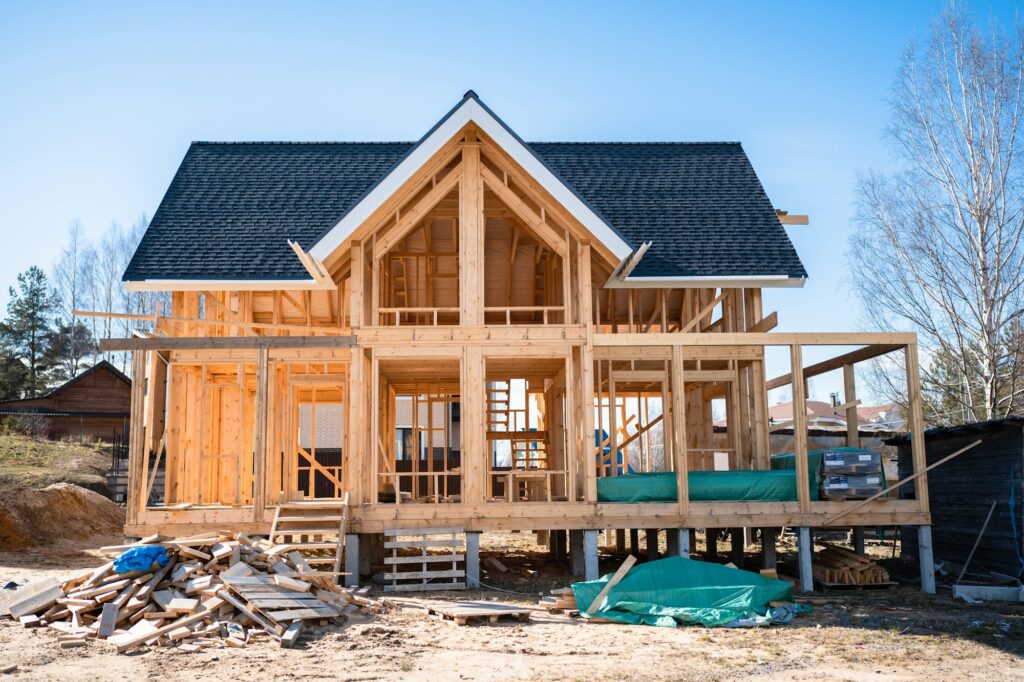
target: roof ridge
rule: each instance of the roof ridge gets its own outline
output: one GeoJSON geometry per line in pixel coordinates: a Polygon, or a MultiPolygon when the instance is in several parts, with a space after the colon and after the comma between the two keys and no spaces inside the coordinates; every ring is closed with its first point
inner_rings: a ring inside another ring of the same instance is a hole
{"type": "MultiPolygon", "coordinates": [[[[411,145],[415,141],[391,140],[350,141],[324,140],[291,141],[285,140],[247,140],[235,141],[195,140],[190,144],[197,145],[230,145],[245,146],[268,145],[390,145],[398,144],[411,145]]],[[[668,146],[730,145],[741,145],[741,141],[663,141],[576,141],[550,140],[548,141],[527,141],[527,145],[542,144],[579,145],[652,146],[650,145],[668,146]]]]}

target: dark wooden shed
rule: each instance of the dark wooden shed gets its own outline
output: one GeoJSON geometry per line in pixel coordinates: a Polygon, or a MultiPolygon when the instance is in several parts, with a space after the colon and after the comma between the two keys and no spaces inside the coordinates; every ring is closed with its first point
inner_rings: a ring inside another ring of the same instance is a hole
{"type": "Polygon", "coordinates": [[[115,432],[124,430],[130,413],[131,393],[131,379],[107,361],[102,361],[43,395],[32,398],[0,402],[0,417],[9,416],[24,420],[30,420],[37,425],[37,433],[55,440],[72,438],[84,441],[112,440],[115,432]]]}
{"type": "MultiPolygon", "coordinates": [[[[996,507],[969,567],[970,573],[994,572],[1016,576],[1024,570],[1024,488],[1021,481],[1024,464],[1024,417],[1011,417],[1003,419],[929,430],[925,434],[927,461],[929,465],[979,439],[980,445],[929,472],[928,485],[931,507],[934,560],[963,565],[995,501],[996,507]]],[[[899,473],[901,478],[912,473],[910,440],[904,436],[887,441],[898,448],[899,473]]],[[[904,555],[917,556],[917,535],[913,528],[902,534],[904,555]]],[[[901,487],[900,498],[914,499],[914,489],[911,483],[901,487]]]]}

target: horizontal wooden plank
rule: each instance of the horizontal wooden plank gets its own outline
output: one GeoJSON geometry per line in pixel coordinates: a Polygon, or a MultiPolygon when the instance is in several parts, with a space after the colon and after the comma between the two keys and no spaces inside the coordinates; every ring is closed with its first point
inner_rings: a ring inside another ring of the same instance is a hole
{"type": "Polygon", "coordinates": [[[384,578],[388,580],[430,579],[435,578],[456,578],[465,577],[465,570],[457,570],[437,571],[394,572],[384,574],[384,578]]]}
{"type": "Polygon", "coordinates": [[[383,531],[383,535],[392,537],[411,536],[438,535],[444,534],[448,535],[455,534],[462,534],[465,530],[461,527],[447,527],[431,528],[421,528],[387,529],[383,531]]]}
{"type": "Polygon", "coordinates": [[[449,583],[436,583],[385,585],[383,591],[388,592],[394,591],[399,592],[427,591],[448,590],[458,590],[465,589],[467,583],[463,582],[453,582],[449,583]]]}
{"type": "Polygon", "coordinates": [[[385,542],[385,548],[389,549],[400,548],[419,548],[442,547],[462,547],[466,542],[462,539],[457,538],[453,539],[447,539],[419,540],[403,540],[389,541],[385,542]]]}
{"type": "Polygon", "coordinates": [[[327,603],[316,599],[311,600],[295,598],[290,599],[278,598],[270,599],[257,599],[249,600],[251,604],[264,611],[269,608],[317,608],[327,606],[327,603]]]}
{"type": "Polygon", "coordinates": [[[391,557],[385,557],[383,562],[387,565],[406,564],[441,563],[451,563],[463,561],[465,558],[464,554],[450,554],[446,555],[407,556],[391,557]]]}
{"type": "Polygon", "coordinates": [[[342,336],[277,336],[255,337],[160,337],[114,338],[102,339],[99,344],[101,352],[124,351],[234,349],[283,348],[349,348],[355,345],[355,337],[350,335],[342,336]]]}
{"type": "Polygon", "coordinates": [[[276,621],[287,621],[322,618],[332,618],[339,615],[339,610],[331,606],[325,607],[279,610],[265,612],[266,615],[276,621]]]}

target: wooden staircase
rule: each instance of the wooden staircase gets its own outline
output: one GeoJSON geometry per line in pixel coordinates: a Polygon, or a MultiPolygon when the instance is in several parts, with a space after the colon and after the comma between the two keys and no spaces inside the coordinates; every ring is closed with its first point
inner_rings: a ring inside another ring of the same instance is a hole
{"type": "Polygon", "coordinates": [[[298,500],[290,501],[279,499],[268,540],[284,547],[280,551],[287,552],[298,551],[309,565],[331,564],[333,573],[340,574],[342,565],[349,515],[349,494],[345,492],[345,497],[340,500],[298,500]]]}

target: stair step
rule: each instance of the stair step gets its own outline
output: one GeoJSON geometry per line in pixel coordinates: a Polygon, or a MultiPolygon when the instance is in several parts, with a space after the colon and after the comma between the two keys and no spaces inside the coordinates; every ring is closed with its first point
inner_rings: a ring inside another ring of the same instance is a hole
{"type": "Polygon", "coordinates": [[[282,516],[278,517],[278,523],[293,523],[300,522],[302,523],[333,522],[335,527],[335,531],[340,523],[340,516],[322,515],[299,515],[297,516],[282,516]]]}
{"type": "Polygon", "coordinates": [[[338,529],[336,528],[331,529],[329,528],[310,529],[306,528],[304,529],[276,529],[273,534],[274,536],[289,535],[320,535],[329,534],[338,535],[338,529]]]}

